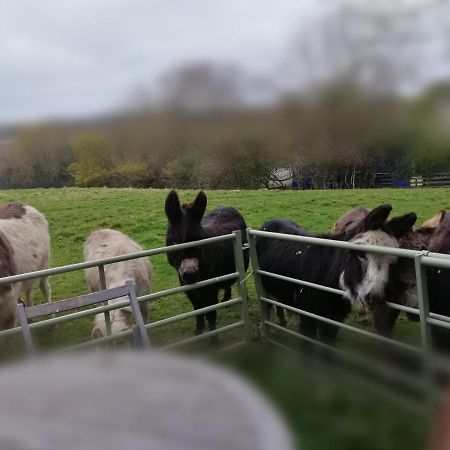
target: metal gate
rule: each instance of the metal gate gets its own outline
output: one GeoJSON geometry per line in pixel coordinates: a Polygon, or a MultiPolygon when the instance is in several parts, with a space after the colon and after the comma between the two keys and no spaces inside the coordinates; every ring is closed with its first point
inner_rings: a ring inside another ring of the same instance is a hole
{"type": "MultiPolygon", "coordinates": [[[[428,252],[358,244],[319,238],[284,234],[248,229],[247,233],[257,298],[260,305],[262,330],[263,339],[268,343],[292,351],[269,331],[274,330],[301,341],[305,341],[314,346],[322,348],[344,360],[381,374],[389,378],[416,388],[422,391],[426,402],[437,393],[435,379],[436,370],[450,374],[450,361],[445,358],[432,354],[430,325],[450,329],[450,317],[444,316],[430,312],[427,287],[427,268],[450,269],[450,255],[428,252]],[[411,259],[414,261],[419,308],[413,308],[390,302],[386,303],[392,308],[419,316],[420,326],[421,348],[389,338],[364,329],[330,319],[292,306],[288,306],[277,300],[268,297],[263,288],[261,280],[262,276],[271,277],[311,288],[342,295],[344,291],[326,286],[284,276],[262,270],[259,267],[255,242],[258,237],[278,239],[315,245],[362,251],[411,259]],[[264,303],[283,308],[296,314],[306,316],[389,345],[416,356],[421,359],[422,371],[420,375],[414,375],[403,370],[396,369],[379,361],[336,348],[275,323],[267,315],[264,303]]],[[[395,392],[384,390],[385,394],[411,406],[418,410],[422,409],[423,402],[411,402],[410,399],[395,392]]]]}
{"type": "MultiPolygon", "coordinates": [[[[280,234],[248,229],[247,234],[248,242],[245,246],[245,251],[249,248],[256,293],[256,299],[259,304],[262,338],[266,343],[292,350],[277,338],[270,330],[301,340],[334,353],[344,360],[351,361],[374,372],[381,372],[393,380],[397,380],[420,389],[428,396],[434,389],[434,375],[437,370],[450,372],[450,361],[432,355],[430,329],[432,325],[450,329],[450,318],[430,312],[428,298],[426,268],[450,269],[450,256],[427,252],[356,244],[318,238],[280,234]],[[395,303],[388,303],[389,307],[419,316],[420,326],[421,346],[417,347],[382,336],[368,330],[332,320],[282,303],[282,299],[271,299],[264,292],[261,281],[263,275],[294,283],[298,285],[330,292],[341,295],[341,290],[264,271],[259,268],[255,242],[258,237],[270,238],[395,256],[414,260],[419,305],[418,309],[400,305],[395,303]],[[382,342],[408,353],[416,355],[421,361],[423,370],[418,376],[382,364],[376,360],[355,355],[338,347],[332,347],[287,328],[272,322],[265,312],[264,303],[283,308],[296,314],[310,317],[377,341],[382,342]]],[[[106,259],[69,265],[0,279],[0,285],[83,270],[92,267],[98,267],[102,289],[106,289],[104,268],[109,264],[201,246],[206,246],[214,242],[231,241],[233,246],[236,270],[232,273],[188,285],[174,287],[139,297],[137,302],[145,302],[200,288],[228,280],[237,280],[238,296],[230,300],[149,323],[144,326],[149,331],[212,311],[221,309],[233,305],[240,304],[240,320],[206,333],[177,341],[166,346],[171,348],[198,341],[233,330],[240,330],[239,340],[226,348],[234,348],[250,341],[252,325],[249,319],[249,307],[246,284],[250,275],[246,275],[244,264],[242,235],[239,230],[231,234],[209,238],[204,240],[158,248],[106,259]]],[[[106,322],[109,323],[109,311],[130,305],[129,300],[119,303],[109,304],[32,323],[29,327],[32,331],[71,321],[83,317],[104,313],[106,322]]],[[[94,340],[90,340],[68,348],[79,349],[131,336],[131,330],[94,340]]],[[[21,334],[21,327],[16,327],[11,329],[0,331],[0,338],[21,334]]]]}
{"type": "MultiPolygon", "coordinates": [[[[165,347],[173,347],[198,341],[236,329],[241,330],[240,340],[227,348],[234,347],[242,345],[250,339],[250,329],[245,269],[244,265],[242,235],[241,231],[236,231],[231,234],[209,238],[200,241],[178,244],[90,262],[85,262],[23,274],[0,278],[0,286],[11,283],[36,279],[46,276],[51,276],[78,271],[97,266],[99,274],[102,289],[106,289],[105,272],[105,266],[113,263],[177,251],[200,246],[207,246],[212,243],[227,241],[232,241],[236,271],[228,274],[187,285],[167,289],[136,298],[139,303],[147,302],[179,293],[185,292],[229,280],[237,280],[238,296],[227,301],[146,324],[146,329],[149,331],[183,320],[241,303],[240,320],[208,332],[172,343],[165,347]]],[[[108,331],[110,331],[109,322],[110,322],[109,311],[131,305],[129,301],[123,301],[112,304],[106,304],[102,306],[83,310],[68,314],[43,320],[30,324],[28,328],[32,331],[71,321],[82,317],[93,316],[100,313],[104,313],[108,331]]],[[[66,350],[73,350],[96,346],[103,343],[132,336],[133,329],[119,333],[111,334],[101,338],[84,342],[65,349],[66,350]]],[[[7,330],[0,331],[0,338],[22,334],[22,328],[18,326],[7,330]]]]}

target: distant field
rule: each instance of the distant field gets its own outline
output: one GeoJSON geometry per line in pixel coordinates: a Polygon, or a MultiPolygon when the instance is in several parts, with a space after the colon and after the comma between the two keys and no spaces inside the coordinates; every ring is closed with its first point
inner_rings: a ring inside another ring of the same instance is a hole
{"type": "MultiPolygon", "coordinates": [[[[33,205],[45,214],[49,220],[52,243],[52,267],[81,261],[83,244],[90,232],[100,228],[112,228],[121,230],[136,240],[145,248],[156,248],[164,245],[167,220],[164,214],[164,203],[168,190],[108,189],[86,189],[69,188],[65,189],[48,189],[0,191],[0,203],[19,201],[33,205]]],[[[413,210],[419,215],[418,224],[432,216],[439,208],[450,208],[450,189],[385,189],[381,190],[311,191],[208,191],[208,210],[221,205],[233,205],[242,212],[249,227],[259,228],[266,219],[280,217],[291,218],[310,230],[327,231],[337,218],[353,206],[360,205],[374,207],[382,203],[393,204],[395,214],[402,214],[413,210]]],[[[87,292],[82,273],[54,276],[51,280],[54,300],[87,292]]],[[[179,284],[176,273],[167,263],[164,254],[152,259],[154,269],[153,292],[179,284]]],[[[151,321],[192,309],[184,295],[177,295],[157,302],[151,309],[151,321]]],[[[79,341],[90,338],[91,320],[85,319],[66,326],[57,335],[58,343],[79,341]]],[[[159,343],[189,335],[193,328],[193,321],[188,321],[157,331],[154,337],[159,343]]],[[[232,308],[219,312],[219,324],[223,325],[238,315],[238,308],[232,308]]],[[[180,191],[181,201],[190,201],[195,197],[196,191],[180,191]]],[[[256,314],[252,283],[250,282],[249,290],[252,313],[256,314]]],[[[411,328],[406,325],[399,328],[402,335],[414,334],[415,327],[411,328]]],[[[53,341],[56,330],[51,330],[45,340],[53,341]]],[[[40,293],[36,294],[36,301],[41,301],[40,293]]]]}
{"type": "MultiPolygon", "coordinates": [[[[328,448],[331,441],[336,449],[354,449],[422,448],[425,437],[425,423],[395,410],[388,412],[381,406],[374,409],[364,402],[359,406],[347,402],[345,393],[332,394],[319,391],[319,400],[312,398],[312,393],[318,386],[303,380],[299,390],[296,374],[282,373],[269,366],[267,370],[244,368],[243,372],[254,372],[253,376],[275,398],[282,407],[306,448],[328,448]],[[367,439],[372,424],[378,424],[380,431],[375,439],[367,439]],[[310,409],[313,415],[297,411],[297,404],[310,409]],[[405,428],[414,429],[415,433],[402,433],[405,428]],[[336,416],[340,421],[331,426],[336,416]],[[330,421],[322,423],[328,416],[330,421]]],[[[52,267],[81,261],[83,244],[90,232],[100,228],[114,228],[125,232],[147,249],[164,246],[167,220],[164,214],[164,201],[168,190],[107,189],[67,189],[0,191],[0,204],[13,201],[20,201],[33,205],[45,214],[49,220],[52,243],[52,267]]],[[[392,203],[395,215],[416,211],[419,224],[442,208],[450,209],[450,189],[384,190],[329,191],[208,191],[208,210],[221,205],[233,205],[242,212],[249,227],[258,228],[266,219],[280,217],[291,218],[311,230],[321,232],[328,230],[339,216],[356,205],[376,206],[382,203],[392,203]]],[[[70,344],[89,339],[93,319],[82,319],[67,325],[62,325],[41,334],[41,342],[48,344],[70,344]]],[[[85,293],[87,289],[82,272],[52,277],[51,282],[54,300],[85,293]]],[[[150,320],[153,321],[192,309],[185,295],[176,295],[156,302],[150,309],[150,320]]],[[[153,258],[153,292],[179,285],[176,273],[167,263],[164,254],[153,258]]],[[[157,330],[152,336],[153,341],[161,344],[192,335],[194,324],[192,320],[157,330]]],[[[416,340],[419,326],[400,319],[396,332],[401,339],[416,340]]],[[[339,345],[349,346],[367,349],[368,342],[347,333],[341,333],[339,345]]],[[[234,321],[239,315],[238,307],[219,311],[218,326],[234,321]]],[[[249,279],[249,289],[251,316],[255,324],[258,319],[253,283],[249,279]]],[[[196,191],[179,191],[182,202],[192,201],[196,191]]],[[[296,318],[290,317],[289,324],[293,329],[297,326],[296,318]]],[[[40,293],[36,289],[36,303],[42,300],[40,293]]],[[[224,338],[232,341],[233,335],[224,338]]]]}

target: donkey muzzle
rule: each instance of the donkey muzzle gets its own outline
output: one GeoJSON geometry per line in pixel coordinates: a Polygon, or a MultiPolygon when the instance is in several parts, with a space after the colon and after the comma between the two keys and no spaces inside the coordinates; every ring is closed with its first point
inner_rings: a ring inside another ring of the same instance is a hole
{"type": "Polygon", "coordinates": [[[188,259],[183,259],[178,270],[180,275],[180,276],[184,282],[189,283],[193,283],[199,281],[200,277],[198,260],[195,258],[188,259]]]}

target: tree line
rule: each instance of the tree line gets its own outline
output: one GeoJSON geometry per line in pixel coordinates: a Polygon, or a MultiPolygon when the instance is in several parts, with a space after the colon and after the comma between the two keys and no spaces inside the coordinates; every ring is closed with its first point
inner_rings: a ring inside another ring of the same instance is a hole
{"type": "Polygon", "coordinates": [[[450,170],[450,133],[448,103],[450,99],[450,85],[435,86],[423,94],[413,98],[372,94],[347,83],[333,83],[314,96],[281,98],[266,107],[232,106],[194,110],[177,106],[155,109],[143,109],[87,123],[56,122],[22,127],[15,131],[9,142],[0,148],[0,188],[62,187],[67,186],[91,187],[95,186],[153,188],[171,187],[180,188],[224,189],[228,188],[251,189],[277,185],[274,168],[290,167],[301,186],[312,188],[349,188],[372,187],[377,171],[389,172],[395,177],[409,177],[414,173],[424,175],[450,170]]]}

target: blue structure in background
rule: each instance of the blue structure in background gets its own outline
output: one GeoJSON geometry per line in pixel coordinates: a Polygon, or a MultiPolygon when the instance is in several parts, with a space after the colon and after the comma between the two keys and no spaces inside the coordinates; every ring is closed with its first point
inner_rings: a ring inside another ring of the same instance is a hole
{"type": "Polygon", "coordinates": [[[410,188],[411,186],[411,179],[399,178],[397,179],[393,179],[393,185],[394,187],[405,188],[410,188]]]}

